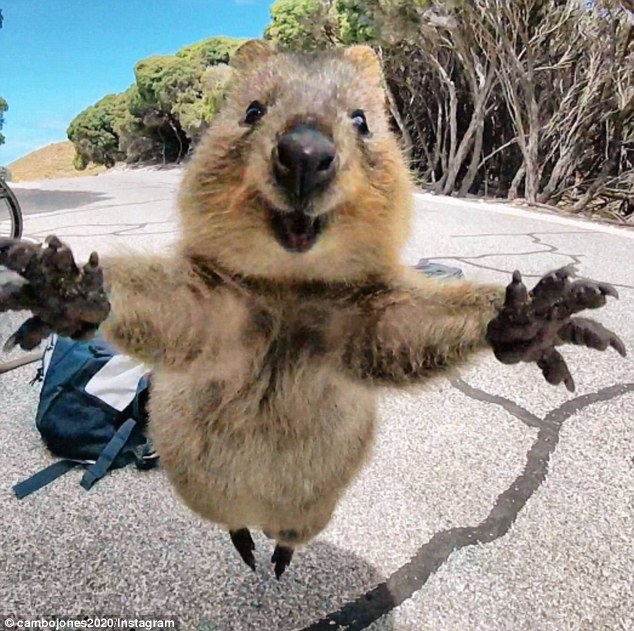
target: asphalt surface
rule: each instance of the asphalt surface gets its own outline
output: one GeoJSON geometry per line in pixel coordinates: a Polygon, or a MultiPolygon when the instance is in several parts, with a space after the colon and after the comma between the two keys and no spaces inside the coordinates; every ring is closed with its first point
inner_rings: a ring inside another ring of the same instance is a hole
{"type": "MultiPolygon", "coordinates": [[[[41,444],[33,423],[39,388],[28,384],[36,369],[31,365],[0,376],[0,615],[91,615],[173,617],[185,630],[261,630],[340,629],[464,631],[634,629],[634,265],[634,232],[500,206],[420,195],[413,234],[403,253],[404,261],[414,264],[422,257],[461,268],[468,278],[507,282],[516,267],[530,280],[553,268],[573,262],[582,275],[616,284],[622,297],[592,315],[620,334],[630,352],[628,358],[576,348],[564,350],[578,387],[574,394],[546,384],[533,366],[503,366],[487,355],[462,371],[459,380],[437,382],[420,395],[387,394],[381,404],[382,422],[373,458],[340,505],[330,526],[296,557],[279,584],[270,567],[271,541],[256,536],[258,571],[253,574],[238,558],[225,533],[188,512],[174,497],[161,471],[116,470],[87,493],[78,485],[81,471],[73,471],[43,490],[19,502],[11,493],[11,486],[53,461],[41,444]]],[[[180,170],[139,170],[78,179],[14,185],[26,211],[25,234],[38,240],[53,232],[71,244],[82,261],[94,249],[106,253],[124,245],[156,251],[170,246],[177,228],[175,197],[180,170]]],[[[0,319],[0,338],[4,340],[19,320],[19,313],[0,319]]]]}

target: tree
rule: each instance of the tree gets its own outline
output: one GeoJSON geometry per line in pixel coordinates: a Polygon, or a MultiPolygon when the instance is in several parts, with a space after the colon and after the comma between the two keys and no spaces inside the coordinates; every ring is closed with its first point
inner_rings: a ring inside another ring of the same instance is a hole
{"type": "Polygon", "coordinates": [[[8,109],[8,105],[6,101],[0,96],[0,146],[5,142],[5,137],[1,132],[4,122],[4,114],[8,109]]]}
{"type": "Polygon", "coordinates": [[[95,104],[86,109],[72,121],[68,129],[68,138],[73,142],[76,151],[75,168],[82,170],[91,162],[111,167],[124,156],[119,147],[119,135],[117,129],[117,122],[123,117],[127,107],[126,97],[125,93],[107,95],[95,104]]]}
{"type": "Polygon", "coordinates": [[[219,37],[202,41],[183,48],[174,55],[153,56],[140,61],[135,65],[135,83],[124,93],[107,97],[78,115],[71,124],[67,133],[76,146],[78,167],[85,166],[89,161],[112,166],[114,160],[175,162],[187,155],[193,143],[197,142],[223,97],[226,83],[230,75],[228,63],[235,50],[246,40],[219,37]]]}
{"type": "Polygon", "coordinates": [[[340,42],[344,45],[358,44],[371,42],[377,40],[377,31],[375,21],[372,15],[368,9],[368,3],[360,0],[337,0],[334,4],[335,15],[339,33],[338,32],[340,42]]]}
{"type": "Polygon", "coordinates": [[[333,3],[319,0],[276,0],[271,6],[271,22],[265,31],[264,36],[275,44],[278,49],[297,51],[301,50],[308,51],[317,50],[335,42],[338,36],[337,21],[333,13],[333,3]]]}
{"type": "Polygon", "coordinates": [[[218,64],[228,64],[233,54],[247,39],[223,37],[214,37],[182,48],[176,54],[177,57],[183,58],[196,59],[200,61],[204,67],[214,66],[218,64]]]}

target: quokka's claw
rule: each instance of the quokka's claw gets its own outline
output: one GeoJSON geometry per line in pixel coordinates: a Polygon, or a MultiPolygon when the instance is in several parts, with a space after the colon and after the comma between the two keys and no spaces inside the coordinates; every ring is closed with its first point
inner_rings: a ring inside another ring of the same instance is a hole
{"type": "Polygon", "coordinates": [[[99,290],[103,288],[103,271],[99,266],[99,260],[97,255],[94,251],[90,256],[88,261],[83,268],[83,275],[82,284],[86,291],[91,291],[99,290]]]}
{"type": "Polygon", "coordinates": [[[553,272],[558,278],[563,279],[572,278],[576,277],[577,272],[573,264],[569,264],[569,265],[559,268],[553,272]]]}
{"type": "Polygon", "coordinates": [[[50,235],[45,238],[45,244],[54,250],[56,250],[62,247],[63,247],[63,243],[61,241],[57,236],[54,235],[50,235]]]}
{"type": "Polygon", "coordinates": [[[99,260],[98,253],[94,251],[90,254],[87,264],[86,263],[85,269],[90,268],[94,268],[98,266],[99,264],[99,260]]]}
{"type": "Polygon", "coordinates": [[[11,282],[4,284],[0,287],[0,312],[15,310],[22,310],[27,309],[34,303],[32,298],[25,289],[25,284],[22,280],[17,282],[11,282]]]}
{"type": "Polygon", "coordinates": [[[76,276],[79,271],[74,259],[74,257],[70,249],[65,245],[56,236],[49,236],[46,240],[47,247],[42,252],[43,269],[41,270],[44,275],[51,276],[51,281],[60,272],[65,275],[76,276]]]}
{"type": "Polygon", "coordinates": [[[571,266],[567,266],[553,271],[543,276],[531,291],[529,295],[535,308],[539,310],[547,309],[552,305],[561,300],[565,294],[567,288],[570,284],[570,278],[574,276],[576,270],[571,266]]]}
{"type": "Polygon", "coordinates": [[[275,576],[279,580],[289,565],[293,557],[294,549],[290,547],[281,544],[277,544],[272,555],[271,562],[275,564],[274,568],[275,576]]]}
{"type": "Polygon", "coordinates": [[[517,270],[513,273],[512,282],[507,286],[506,291],[504,307],[513,312],[524,309],[528,302],[529,298],[528,291],[522,280],[521,273],[517,270]]]}
{"type": "Polygon", "coordinates": [[[621,339],[617,335],[612,333],[610,340],[609,345],[615,350],[623,357],[627,357],[627,351],[625,346],[621,339]]]}
{"type": "Polygon", "coordinates": [[[255,558],[253,554],[255,547],[250,531],[246,528],[242,528],[237,530],[230,530],[229,532],[232,543],[240,555],[243,561],[255,572],[256,567],[255,558]]]}
{"type": "Polygon", "coordinates": [[[50,335],[52,331],[51,327],[38,317],[36,316],[28,319],[8,338],[4,345],[3,350],[7,353],[18,345],[24,350],[31,350],[37,347],[41,341],[50,335]]]}
{"type": "Polygon", "coordinates": [[[560,286],[570,279],[576,277],[576,271],[573,265],[567,265],[569,266],[562,267],[545,274],[540,280],[534,289],[555,285],[560,286]]]}
{"type": "Polygon", "coordinates": [[[615,287],[607,283],[597,283],[600,290],[604,295],[608,295],[615,298],[615,299],[619,299],[619,294],[615,287]]]}
{"type": "Polygon", "coordinates": [[[13,333],[5,342],[3,346],[3,352],[7,353],[12,351],[17,345],[17,334],[13,333]]]}
{"type": "Polygon", "coordinates": [[[553,385],[558,385],[563,382],[566,387],[570,392],[574,392],[575,388],[574,380],[564,359],[558,351],[552,348],[543,353],[540,359],[537,360],[537,365],[541,370],[547,382],[553,385]]]}
{"type": "Polygon", "coordinates": [[[0,264],[13,271],[19,274],[25,275],[25,278],[29,279],[26,273],[31,263],[37,258],[40,247],[34,244],[10,239],[4,239],[0,244],[0,264]]]}
{"type": "Polygon", "coordinates": [[[622,340],[613,332],[606,328],[600,323],[590,319],[578,317],[572,318],[559,330],[558,335],[562,341],[577,345],[581,345],[601,351],[611,347],[624,357],[626,356],[626,349],[622,340]]]}
{"type": "Polygon", "coordinates": [[[571,284],[565,297],[564,302],[570,313],[575,313],[587,309],[594,309],[602,307],[606,304],[606,296],[611,296],[618,299],[618,293],[615,288],[606,283],[599,283],[588,280],[578,280],[571,284]]]}

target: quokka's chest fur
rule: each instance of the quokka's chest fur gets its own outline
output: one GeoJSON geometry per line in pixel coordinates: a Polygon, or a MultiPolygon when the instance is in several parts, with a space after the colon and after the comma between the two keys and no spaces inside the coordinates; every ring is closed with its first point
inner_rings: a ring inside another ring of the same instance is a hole
{"type": "Polygon", "coordinates": [[[291,485],[299,484],[298,480],[316,480],[321,476],[312,468],[326,466],[329,478],[346,457],[357,459],[367,452],[374,425],[374,398],[362,385],[352,382],[327,360],[331,342],[329,333],[336,304],[306,298],[293,300],[283,296],[242,294],[229,291],[214,294],[224,302],[209,311],[222,316],[215,326],[210,318],[209,336],[204,342],[205,347],[185,373],[157,375],[153,412],[157,444],[175,462],[190,460],[207,463],[218,477],[217,464],[220,460],[233,470],[237,462],[254,476],[265,475],[291,485]],[[296,461],[297,453],[311,454],[302,467],[296,461]]]}
{"type": "Polygon", "coordinates": [[[316,297],[302,295],[298,292],[258,292],[231,287],[225,287],[214,291],[200,302],[199,308],[206,313],[205,329],[196,358],[183,371],[189,394],[197,403],[200,413],[208,419],[235,407],[241,417],[283,413],[290,408],[316,404],[317,400],[334,397],[333,388],[340,378],[332,368],[328,368],[327,355],[331,344],[329,333],[335,307],[331,300],[324,303],[323,295],[316,297]]]}
{"type": "Polygon", "coordinates": [[[271,293],[242,293],[230,288],[209,299],[208,308],[218,335],[211,331],[211,338],[215,338],[206,354],[210,359],[215,354],[242,353],[252,360],[252,369],[265,366],[289,369],[300,368],[304,362],[310,360],[313,365],[328,352],[330,345],[329,334],[338,305],[335,298],[328,298],[320,294],[307,296],[298,291],[290,291],[271,293]]]}

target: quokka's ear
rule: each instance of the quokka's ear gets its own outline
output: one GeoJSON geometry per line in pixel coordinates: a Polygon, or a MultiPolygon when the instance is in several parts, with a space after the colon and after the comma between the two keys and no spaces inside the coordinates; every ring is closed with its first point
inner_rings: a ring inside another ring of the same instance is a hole
{"type": "Polygon", "coordinates": [[[344,49],[344,57],[353,63],[365,79],[370,83],[374,85],[381,85],[383,80],[383,73],[381,61],[378,55],[370,46],[364,45],[355,45],[344,49]]]}
{"type": "Polygon", "coordinates": [[[248,41],[238,48],[230,60],[230,65],[238,71],[244,71],[260,63],[268,58],[275,53],[274,49],[266,40],[254,40],[248,41]]]}

